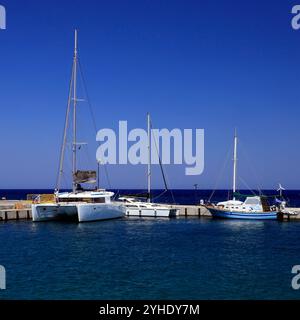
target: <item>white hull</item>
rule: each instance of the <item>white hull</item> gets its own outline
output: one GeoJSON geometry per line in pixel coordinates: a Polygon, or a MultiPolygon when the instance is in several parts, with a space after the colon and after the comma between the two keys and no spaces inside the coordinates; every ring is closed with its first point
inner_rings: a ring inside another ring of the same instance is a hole
{"type": "Polygon", "coordinates": [[[156,208],[158,209],[150,208],[144,208],[142,209],[126,207],[126,216],[148,217],[175,217],[179,214],[178,213],[176,209],[162,208],[156,208]]]}
{"type": "Polygon", "coordinates": [[[32,217],[33,221],[44,221],[59,220],[69,218],[73,218],[79,222],[85,222],[92,221],[105,220],[119,218],[123,217],[125,213],[125,210],[123,206],[111,204],[102,204],[80,203],[49,203],[45,204],[32,204],[32,217]]]}

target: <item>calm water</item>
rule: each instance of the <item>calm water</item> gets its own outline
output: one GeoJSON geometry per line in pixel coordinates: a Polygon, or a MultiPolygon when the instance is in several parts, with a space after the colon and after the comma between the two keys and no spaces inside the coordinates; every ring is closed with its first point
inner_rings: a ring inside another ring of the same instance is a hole
{"type": "Polygon", "coordinates": [[[7,274],[7,290],[0,290],[0,299],[289,299],[300,299],[300,291],[294,291],[291,287],[291,269],[293,265],[300,264],[300,222],[281,223],[276,221],[258,222],[213,220],[208,218],[196,219],[147,219],[125,218],[118,220],[83,224],[50,222],[46,223],[16,222],[0,223],[0,264],[5,266],[7,274]]]}
{"type": "Polygon", "coordinates": [[[291,289],[291,266],[300,263],[300,224],[296,223],[220,221],[209,219],[138,220],[134,218],[86,224],[64,223],[45,223],[13,222],[0,224],[0,240],[2,244],[0,254],[0,263],[6,267],[7,275],[7,291],[0,291],[0,298],[25,299],[184,299],[271,299],[300,298],[300,292],[291,289]]]}

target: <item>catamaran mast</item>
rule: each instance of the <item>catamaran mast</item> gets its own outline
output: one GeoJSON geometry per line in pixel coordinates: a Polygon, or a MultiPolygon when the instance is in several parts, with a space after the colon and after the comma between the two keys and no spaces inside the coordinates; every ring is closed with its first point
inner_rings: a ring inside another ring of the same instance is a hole
{"type": "Polygon", "coordinates": [[[147,201],[150,202],[151,200],[151,132],[150,115],[151,114],[147,113],[147,120],[148,138],[148,168],[147,172],[148,186],[148,197],[147,201]]]}
{"type": "Polygon", "coordinates": [[[76,94],[77,94],[76,90],[77,86],[77,30],[75,30],[75,38],[74,55],[73,66],[74,70],[73,79],[73,134],[72,155],[72,170],[73,182],[72,184],[74,193],[76,190],[76,185],[75,181],[74,176],[76,172],[76,152],[77,148],[76,143],[76,110],[77,98],[76,94]]]}
{"type": "MultiPolygon", "coordinates": [[[[233,170],[233,194],[235,194],[236,190],[236,180],[237,164],[237,133],[235,129],[234,142],[234,154],[233,161],[234,165],[233,170]]],[[[233,200],[235,200],[235,196],[233,196],[233,200]]]]}
{"type": "MultiPolygon", "coordinates": [[[[77,71],[77,30],[75,30],[75,43],[74,58],[70,83],[69,89],[67,109],[66,113],[64,131],[63,138],[63,142],[61,148],[60,157],[59,170],[56,187],[56,190],[58,193],[61,185],[61,180],[63,173],[63,167],[65,155],[65,151],[67,140],[67,133],[69,125],[69,118],[72,100],[74,100],[75,107],[76,109],[76,99],[74,99],[74,97],[76,98],[76,81],[77,75],[76,77],[77,71]],[[72,90],[74,90],[73,95],[74,96],[72,99],[72,90]]],[[[76,169],[76,146],[74,143],[75,140],[76,143],[76,127],[73,128],[75,133],[74,137],[75,137],[74,141],[73,140],[72,150],[75,155],[73,163],[72,173],[74,173],[76,169]]],[[[74,123],[76,123],[76,114],[74,114],[74,119],[75,119],[74,123]]]]}

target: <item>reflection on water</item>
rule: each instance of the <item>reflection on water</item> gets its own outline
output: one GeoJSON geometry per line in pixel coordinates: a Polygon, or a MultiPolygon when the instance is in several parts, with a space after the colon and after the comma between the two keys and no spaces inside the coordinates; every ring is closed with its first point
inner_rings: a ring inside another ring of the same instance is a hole
{"type": "Polygon", "coordinates": [[[278,223],[275,221],[261,221],[255,220],[257,221],[241,220],[237,220],[239,219],[233,220],[224,220],[226,219],[218,221],[218,223],[222,224],[224,228],[226,228],[232,231],[236,231],[245,230],[249,231],[250,230],[261,230],[265,227],[266,223],[270,224],[271,223],[278,223]]]}

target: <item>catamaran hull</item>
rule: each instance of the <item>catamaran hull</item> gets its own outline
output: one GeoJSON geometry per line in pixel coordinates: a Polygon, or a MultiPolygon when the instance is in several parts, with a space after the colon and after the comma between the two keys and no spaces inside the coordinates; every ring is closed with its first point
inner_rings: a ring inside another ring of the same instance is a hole
{"type": "Polygon", "coordinates": [[[240,212],[236,212],[221,210],[209,208],[207,208],[210,212],[214,218],[231,219],[237,219],[258,220],[276,220],[277,218],[277,212],[260,212],[254,213],[240,212]]]}
{"type": "Polygon", "coordinates": [[[106,220],[111,219],[122,218],[124,215],[124,208],[121,206],[106,204],[102,205],[98,205],[100,206],[95,205],[89,206],[91,205],[79,205],[77,209],[78,209],[78,218],[79,222],[95,221],[100,220],[106,220]]]}
{"type": "Polygon", "coordinates": [[[126,214],[127,216],[146,217],[176,217],[178,214],[178,210],[176,209],[138,209],[126,208],[126,214]]]}
{"type": "Polygon", "coordinates": [[[114,219],[123,217],[125,213],[124,207],[110,204],[36,204],[32,206],[32,217],[33,221],[45,221],[58,220],[73,219],[79,222],[83,222],[103,220],[114,219]]]}

